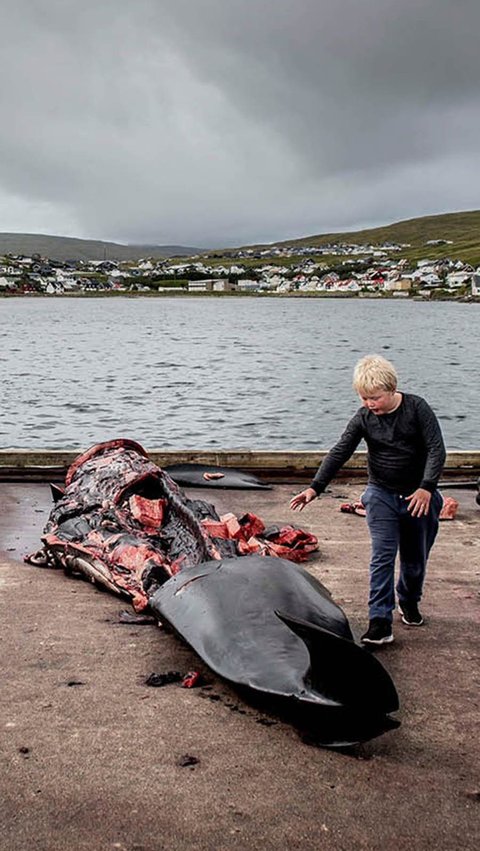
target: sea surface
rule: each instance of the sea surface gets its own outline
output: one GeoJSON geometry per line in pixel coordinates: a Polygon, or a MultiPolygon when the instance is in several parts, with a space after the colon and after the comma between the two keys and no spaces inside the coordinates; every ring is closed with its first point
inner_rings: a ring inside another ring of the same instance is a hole
{"type": "Polygon", "coordinates": [[[91,444],[117,437],[133,438],[149,449],[175,448],[328,449],[360,404],[351,387],[352,366],[366,353],[379,352],[393,361],[400,376],[399,388],[425,397],[436,411],[449,449],[480,449],[480,425],[478,331],[480,324],[480,307],[468,303],[430,303],[390,300],[231,297],[137,298],[0,298],[0,375],[1,385],[0,448],[38,448],[87,449],[91,444]]]}

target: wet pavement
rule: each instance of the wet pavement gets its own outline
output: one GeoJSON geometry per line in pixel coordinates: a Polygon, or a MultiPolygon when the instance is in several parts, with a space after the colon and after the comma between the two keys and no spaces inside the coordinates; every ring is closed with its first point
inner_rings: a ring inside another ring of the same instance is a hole
{"type": "MultiPolygon", "coordinates": [[[[231,687],[209,672],[190,649],[158,626],[122,622],[119,615],[129,604],[81,580],[21,563],[24,553],[37,549],[51,503],[48,484],[1,484],[0,489],[0,581],[1,637],[0,750],[1,756],[0,849],[40,851],[202,849],[477,849],[480,845],[480,595],[480,510],[471,491],[450,491],[461,502],[456,520],[443,522],[431,557],[422,610],[427,621],[423,628],[407,628],[395,615],[394,643],[376,652],[394,679],[401,699],[400,728],[345,753],[315,747],[292,725],[244,701],[231,687]],[[208,686],[187,690],[176,681],[157,689],[144,684],[150,673],[194,670],[203,672],[208,686]]],[[[220,512],[253,510],[269,522],[297,522],[319,537],[319,550],[307,567],[327,586],[346,613],[357,637],[365,629],[369,546],[365,519],[339,513],[340,502],[357,499],[362,486],[340,483],[298,516],[288,510],[288,500],[299,488],[294,485],[276,485],[271,492],[186,490],[189,495],[210,499],[220,512]]]]}

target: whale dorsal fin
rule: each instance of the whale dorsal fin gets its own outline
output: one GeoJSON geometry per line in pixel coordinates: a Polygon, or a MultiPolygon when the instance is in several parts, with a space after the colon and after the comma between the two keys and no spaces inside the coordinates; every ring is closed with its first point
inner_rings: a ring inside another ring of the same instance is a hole
{"type": "Polygon", "coordinates": [[[54,503],[58,502],[64,495],[65,489],[53,483],[50,483],[51,494],[53,499],[54,503]]]}

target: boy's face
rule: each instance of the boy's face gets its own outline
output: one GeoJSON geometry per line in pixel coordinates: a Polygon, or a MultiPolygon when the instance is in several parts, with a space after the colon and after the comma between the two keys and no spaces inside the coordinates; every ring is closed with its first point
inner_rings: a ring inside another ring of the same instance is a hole
{"type": "Polygon", "coordinates": [[[397,405],[397,392],[381,389],[377,389],[368,394],[364,392],[360,392],[359,395],[363,405],[365,407],[370,411],[377,415],[382,415],[391,412],[397,405]]]}

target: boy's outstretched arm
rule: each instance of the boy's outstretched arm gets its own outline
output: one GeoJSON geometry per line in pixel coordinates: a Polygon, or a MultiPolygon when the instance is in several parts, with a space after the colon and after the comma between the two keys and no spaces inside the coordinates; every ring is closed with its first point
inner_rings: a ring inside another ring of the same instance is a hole
{"type": "Polygon", "coordinates": [[[359,411],[351,420],[339,440],[323,460],[310,486],[292,498],[289,505],[292,510],[301,510],[323,492],[328,484],[342,466],[353,454],[363,436],[359,411]]]}

